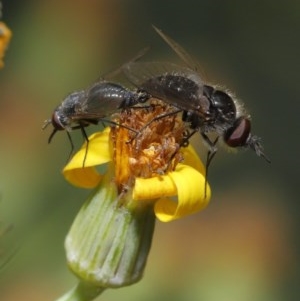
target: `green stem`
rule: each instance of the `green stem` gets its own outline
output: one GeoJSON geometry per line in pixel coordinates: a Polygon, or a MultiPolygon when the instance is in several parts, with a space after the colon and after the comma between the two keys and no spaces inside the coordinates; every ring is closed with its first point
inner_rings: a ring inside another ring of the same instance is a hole
{"type": "Polygon", "coordinates": [[[92,300],[102,293],[105,289],[106,288],[96,287],[83,282],[79,282],[78,285],[64,295],[55,301],[90,301],[92,300]]]}

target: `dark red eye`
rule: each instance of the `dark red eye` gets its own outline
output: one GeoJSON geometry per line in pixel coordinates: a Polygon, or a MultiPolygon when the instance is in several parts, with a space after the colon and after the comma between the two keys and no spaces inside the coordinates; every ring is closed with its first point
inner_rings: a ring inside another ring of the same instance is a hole
{"type": "Polygon", "coordinates": [[[247,146],[247,142],[250,132],[251,128],[251,124],[250,120],[244,117],[241,117],[237,119],[232,127],[228,129],[224,135],[224,140],[227,145],[231,147],[247,146]]]}
{"type": "Polygon", "coordinates": [[[64,130],[65,128],[62,123],[60,119],[60,116],[58,112],[56,111],[55,110],[52,116],[52,119],[51,119],[53,127],[57,130],[64,130]]]}

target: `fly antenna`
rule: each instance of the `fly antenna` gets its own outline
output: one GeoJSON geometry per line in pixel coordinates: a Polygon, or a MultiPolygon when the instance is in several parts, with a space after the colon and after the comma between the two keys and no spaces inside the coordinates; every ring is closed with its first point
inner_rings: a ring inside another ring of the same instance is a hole
{"type": "Polygon", "coordinates": [[[271,163],[271,161],[265,154],[263,150],[263,147],[260,142],[261,139],[258,137],[254,135],[250,135],[250,137],[248,139],[247,144],[250,148],[254,150],[257,155],[258,156],[263,158],[269,163],[271,163]]]}
{"type": "Polygon", "coordinates": [[[47,119],[46,121],[45,119],[43,126],[42,125],[42,130],[43,130],[51,123],[51,119],[47,119]]]}

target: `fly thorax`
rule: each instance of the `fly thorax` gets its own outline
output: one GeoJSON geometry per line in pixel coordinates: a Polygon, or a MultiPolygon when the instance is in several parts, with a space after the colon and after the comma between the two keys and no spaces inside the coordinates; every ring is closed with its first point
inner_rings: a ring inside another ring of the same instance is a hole
{"type": "Polygon", "coordinates": [[[228,128],[232,126],[236,119],[236,106],[231,96],[225,92],[221,91],[222,90],[217,90],[210,86],[204,86],[204,93],[210,101],[210,113],[212,117],[211,120],[216,128],[220,127],[224,129],[228,128]]]}

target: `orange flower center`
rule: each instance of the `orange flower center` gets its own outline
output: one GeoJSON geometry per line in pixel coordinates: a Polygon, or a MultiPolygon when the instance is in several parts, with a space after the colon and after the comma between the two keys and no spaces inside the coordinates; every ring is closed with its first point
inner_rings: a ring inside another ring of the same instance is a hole
{"type": "Polygon", "coordinates": [[[137,107],[126,110],[119,115],[115,122],[121,126],[112,127],[111,134],[111,139],[113,147],[113,160],[115,164],[116,175],[115,173],[117,187],[121,191],[132,187],[136,177],[148,178],[164,174],[175,169],[176,165],[183,160],[180,150],[180,143],[182,142],[184,131],[184,125],[180,117],[175,114],[173,108],[157,100],[152,100],[149,105],[142,107],[137,107]]]}

